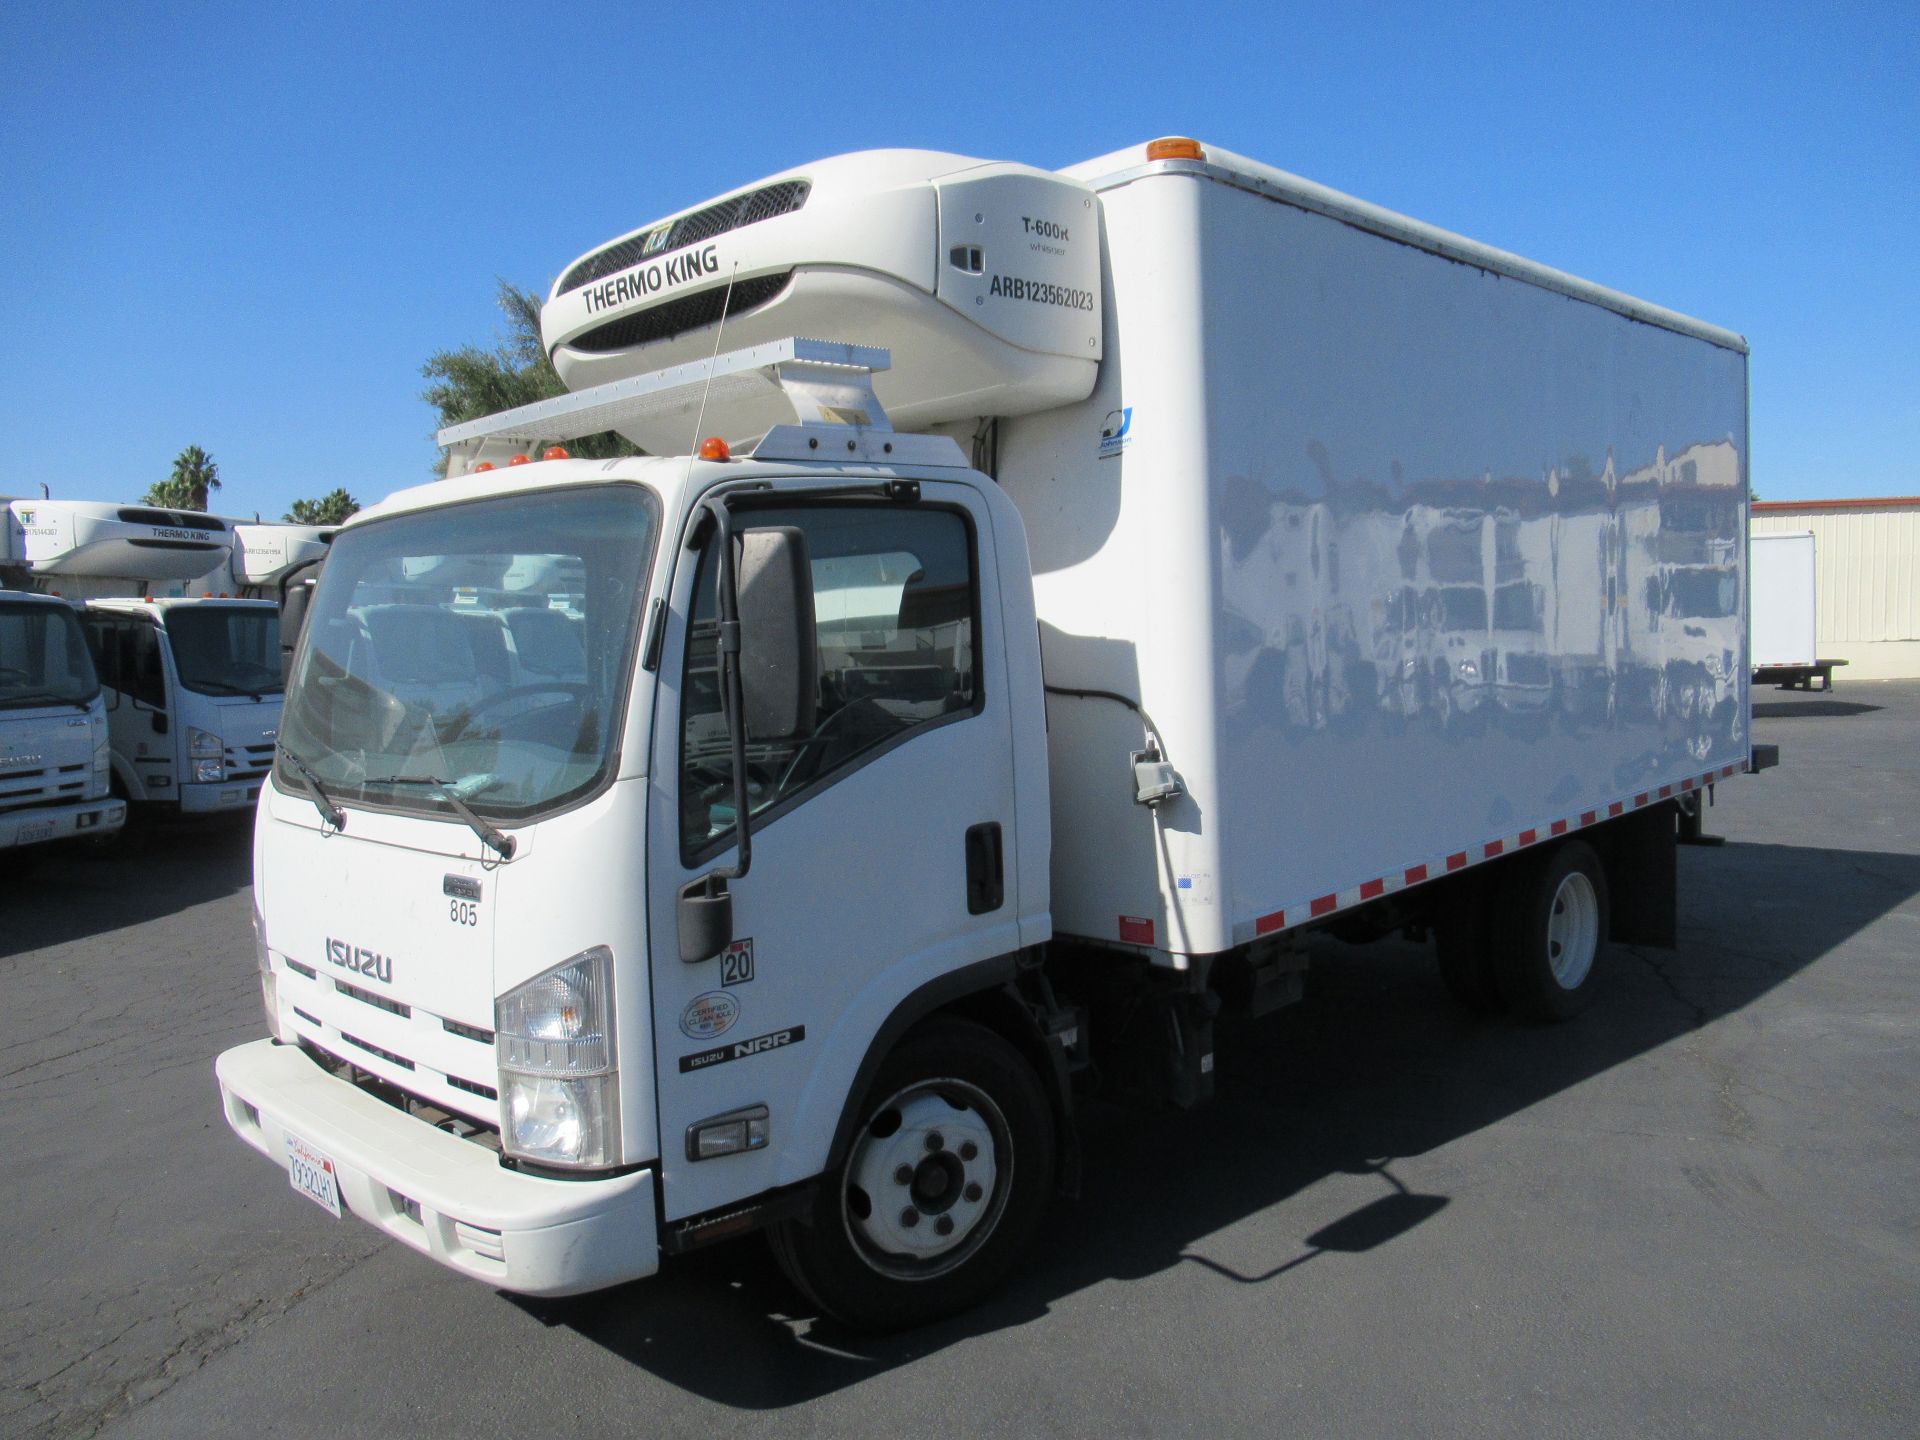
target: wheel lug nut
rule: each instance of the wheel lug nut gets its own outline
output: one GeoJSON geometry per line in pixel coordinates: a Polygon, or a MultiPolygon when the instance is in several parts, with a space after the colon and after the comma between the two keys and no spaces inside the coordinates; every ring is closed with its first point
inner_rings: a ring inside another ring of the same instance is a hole
{"type": "Polygon", "coordinates": [[[901,1212],[900,1223],[905,1227],[910,1228],[916,1225],[921,1217],[918,1210],[912,1207],[907,1207],[901,1212]]]}
{"type": "Polygon", "coordinates": [[[911,1183],[914,1172],[911,1166],[902,1163],[895,1171],[894,1178],[898,1185],[905,1186],[911,1183]]]}
{"type": "Polygon", "coordinates": [[[972,1162],[979,1154],[977,1145],[970,1141],[965,1141],[959,1148],[959,1156],[963,1161],[972,1162]]]}
{"type": "Polygon", "coordinates": [[[950,1235],[955,1227],[951,1217],[943,1215],[936,1221],[935,1228],[937,1233],[942,1236],[950,1235]]]}
{"type": "Polygon", "coordinates": [[[983,1188],[976,1182],[969,1182],[963,1192],[965,1199],[971,1202],[978,1202],[983,1196],[983,1188]]]}
{"type": "Polygon", "coordinates": [[[944,1147],[944,1137],[938,1132],[932,1132],[927,1135],[925,1143],[928,1152],[940,1152],[944,1147]]]}

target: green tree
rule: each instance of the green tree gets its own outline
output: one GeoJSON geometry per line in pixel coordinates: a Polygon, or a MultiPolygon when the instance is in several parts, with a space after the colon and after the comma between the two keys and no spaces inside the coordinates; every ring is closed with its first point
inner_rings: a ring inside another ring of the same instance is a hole
{"type": "Polygon", "coordinates": [[[296,499],[283,517],[286,522],[314,526],[337,525],[361,509],[359,502],[342,488],[337,488],[318,499],[296,499]]]}
{"type": "MultiPolygon", "coordinates": [[[[547,354],[540,333],[540,298],[496,276],[498,291],[496,302],[508,322],[505,335],[491,350],[470,344],[434,353],[422,367],[422,375],[432,382],[420,394],[438,411],[439,429],[567,393],[547,354]]],[[[602,458],[640,453],[637,448],[611,431],[566,442],[568,450],[577,457],[602,458]]],[[[434,469],[444,475],[447,457],[443,451],[434,469]]]]}
{"type": "Polygon", "coordinates": [[[205,511],[208,507],[210,492],[219,489],[218,467],[210,455],[197,445],[188,445],[175,457],[169,478],[151,485],[144,498],[146,503],[167,508],[205,511]]]}

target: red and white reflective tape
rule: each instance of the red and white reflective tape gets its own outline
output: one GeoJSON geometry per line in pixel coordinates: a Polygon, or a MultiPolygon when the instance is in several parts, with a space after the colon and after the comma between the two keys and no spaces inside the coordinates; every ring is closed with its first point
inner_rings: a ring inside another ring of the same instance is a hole
{"type": "Polygon", "coordinates": [[[1274,934],[1475,865],[1580,830],[1700,788],[1750,768],[1744,760],[1633,795],[1410,866],[1389,875],[1366,880],[1353,887],[1294,902],[1254,920],[1254,933],[1258,937],[1274,934]]]}

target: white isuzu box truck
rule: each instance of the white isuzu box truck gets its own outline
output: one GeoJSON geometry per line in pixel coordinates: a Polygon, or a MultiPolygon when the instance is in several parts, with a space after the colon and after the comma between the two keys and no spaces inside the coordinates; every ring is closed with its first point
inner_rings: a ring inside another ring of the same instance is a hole
{"type": "Polygon", "coordinates": [[[226,1119],[321,1206],[353,1213],[457,1270],[515,1292],[568,1294],[652,1274],[664,1255],[756,1228],[820,1308],[859,1325],[909,1324],[968,1304],[1003,1277],[1053,1192],[1078,1183],[1075,1102],[1089,1090],[1191,1106],[1211,1093],[1216,1015],[1270,1010],[1300,995],[1307,933],[1433,932],[1448,981],[1467,1004],[1551,1019],[1578,1011],[1602,979],[1609,939],[1674,942],[1676,810],[1751,765],[1745,620],[1746,351],[1738,337],[1185,139],[1127,150],[1059,174],[920,151],[851,155],[777,176],[624,237],[569,266],[545,305],[545,340],[574,394],[444,432],[450,479],[396,495],[350,520],[286,621],[301,626],[278,757],[256,824],[257,957],[271,1036],[218,1059],[226,1119]],[[616,461],[566,459],[566,439],[613,427],[651,453],[616,461]]]}
{"type": "MultiPolygon", "coordinates": [[[[33,592],[27,571],[23,528],[9,498],[0,496],[0,851],[10,852],[0,867],[18,868],[20,847],[78,838],[102,837],[121,828],[126,817],[126,803],[111,796],[108,716],[76,609],[65,601],[33,592]]],[[[18,501],[31,517],[33,502],[18,501]]]]}

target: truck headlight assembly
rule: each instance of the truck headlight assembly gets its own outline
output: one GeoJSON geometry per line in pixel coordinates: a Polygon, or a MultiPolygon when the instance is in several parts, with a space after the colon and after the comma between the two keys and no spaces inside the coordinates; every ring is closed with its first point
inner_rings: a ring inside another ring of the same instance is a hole
{"type": "Polygon", "coordinates": [[[223,753],[223,745],[219,736],[196,727],[188,727],[188,752],[190,757],[197,759],[205,757],[219,758],[223,753]]]}
{"type": "Polygon", "coordinates": [[[611,951],[594,946],[514,989],[496,1000],[495,1030],[500,1080],[503,1149],[508,1155],[549,1165],[583,1169],[606,1168],[619,1163],[618,1078],[614,1030],[611,951]]]}

